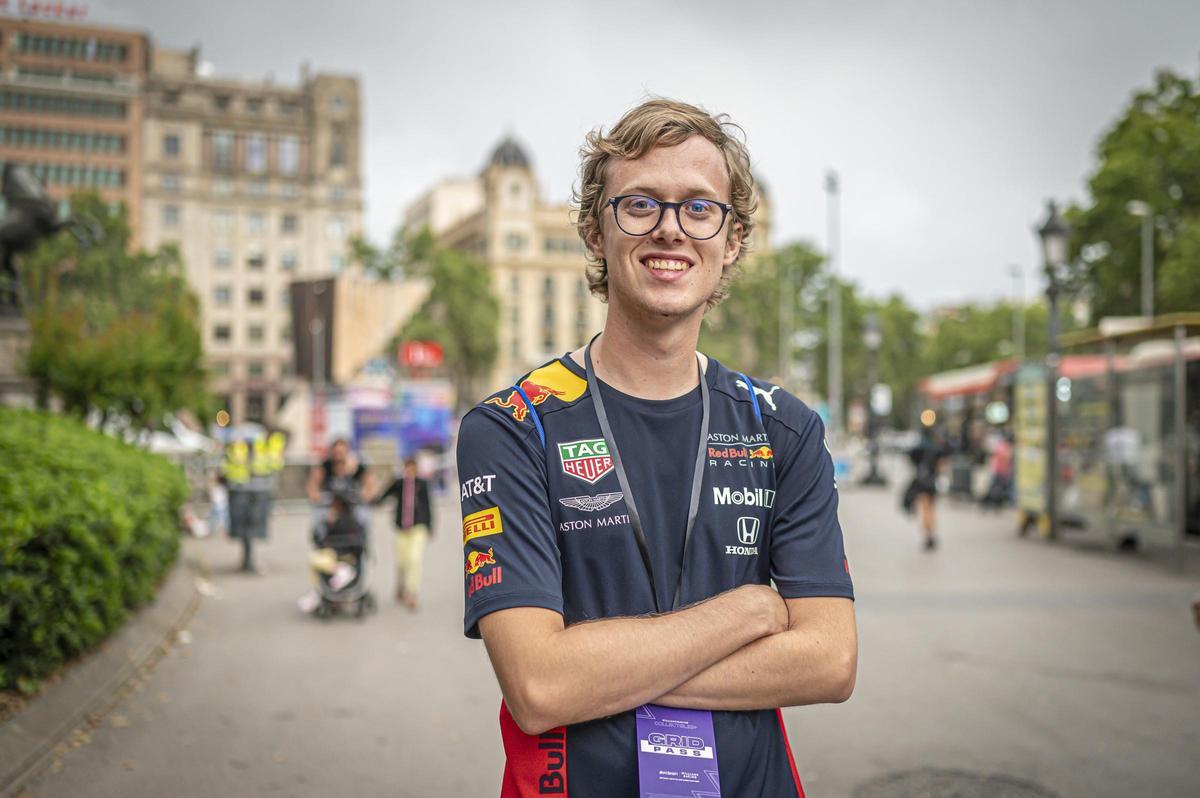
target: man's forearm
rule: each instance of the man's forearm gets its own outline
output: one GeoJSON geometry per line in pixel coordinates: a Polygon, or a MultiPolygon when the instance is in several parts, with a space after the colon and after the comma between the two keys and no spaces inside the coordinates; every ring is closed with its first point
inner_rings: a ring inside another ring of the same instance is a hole
{"type": "MultiPolygon", "coordinates": [[[[517,639],[489,623],[490,615],[479,624],[510,708],[522,728],[533,734],[564,724],[581,722],[625,711],[670,691],[754,640],[782,628],[786,620],[781,604],[777,622],[772,620],[761,598],[739,591],[732,591],[700,604],[662,616],[609,619],[575,625],[517,639]]],[[[512,615],[499,623],[512,622],[512,615]]]]}
{"type": "Polygon", "coordinates": [[[857,650],[852,611],[847,600],[824,600],[815,617],[794,620],[789,629],[748,644],[653,702],[670,706],[718,710],[748,710],[844,701],[853,689],[856,668],[857,650]]]}

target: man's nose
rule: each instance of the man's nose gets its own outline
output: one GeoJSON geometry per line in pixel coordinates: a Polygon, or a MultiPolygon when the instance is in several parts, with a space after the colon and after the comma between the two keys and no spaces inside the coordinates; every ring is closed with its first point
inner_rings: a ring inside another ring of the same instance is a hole
{"type": "Polygon", "coordinates": [[[677,243],[682,241],[686,236],[679,223],[678,212],[676,208],[666,208],[659,224],[652,232],[652,237],[654,241],[677,243]]]}

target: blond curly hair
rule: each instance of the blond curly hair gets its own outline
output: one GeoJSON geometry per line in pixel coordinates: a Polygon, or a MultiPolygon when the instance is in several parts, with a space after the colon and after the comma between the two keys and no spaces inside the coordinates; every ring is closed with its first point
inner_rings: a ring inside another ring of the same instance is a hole
{"type": "MultiPolygon", "coordinates": [[[[592,252],[590,242],[599,229],[601,212],[606,208],[605,193],[606,168],[613,159],[637,159],[656,146],[674,146],[697,134],[711,142],[721,151],[730,180],[732,212],[728,230],[732,231],[735,224],[741,225],[741,245],[738,261],[747,253],[757,204],[756,190],[748,152],[742,139],[745,132],[724,114],[714,115],[695,105],[664,98],[655,98],[646,101],[627,112],[606,135],[600,128],[589,132],[581,149],[581,182],[573,196],[578,234],[584,243],[587,260],[586,275],[590,290],[604,302],[608,299],[607,263],[592,252]]],[[[707,305],[710,310],[724,299],[737,272],[736,261],[724,273],[707,305]]]]}

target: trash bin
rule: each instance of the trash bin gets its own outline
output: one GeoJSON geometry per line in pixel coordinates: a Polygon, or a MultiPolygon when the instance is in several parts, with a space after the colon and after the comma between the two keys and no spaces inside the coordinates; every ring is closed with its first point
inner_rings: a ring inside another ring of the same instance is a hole
{"type": "Polygon", "coordinates": [[[268,523],[272,508],[274,491],[273,480],[269,477],[254,477],[247,482],[229,486],[229,537],[241,540],[243,547],[243,560],[241,566],[242,571],[254,571],[253,552],[253,541],[266,539],[268,532],[268,523]]]}

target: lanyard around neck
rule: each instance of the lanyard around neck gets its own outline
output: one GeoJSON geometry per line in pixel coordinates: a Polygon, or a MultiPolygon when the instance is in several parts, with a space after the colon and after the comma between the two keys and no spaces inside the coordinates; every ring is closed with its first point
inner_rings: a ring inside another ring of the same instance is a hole
{"type": "MultiPolygon", "coordinates": [[[[659,598],[651,560],[641,520],[604,405],[589,350],[596,337],[585,348],[584,356],[587,382],[597,417],[611,457],[628,510],[630,521],[647,575],[649,579],[657,611],[662,612],[663,603],[659,598]]],[[[686,555],[697,515],[703,478],[710,413],[709,388],[697,353],[697,363],[702,401],[702,415],[700,433],[691,488],[691,494],[679,577],[670,609],[674,609],[679,606],[686,555]]]]}

